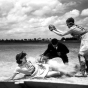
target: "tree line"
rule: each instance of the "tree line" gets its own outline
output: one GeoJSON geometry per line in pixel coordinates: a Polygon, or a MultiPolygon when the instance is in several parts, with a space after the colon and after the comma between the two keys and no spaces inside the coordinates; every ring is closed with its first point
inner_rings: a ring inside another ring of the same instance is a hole
{"type": "MultiPolygon", "coordinates": [[[[0,43],[49,43],[47,42],[51,41],[52,38],[34,38],[32,39],[0,39],[0,43]]],[[[76,38],[72,37],[68,38],[63,37],[58,41],[65,42],[79,42],[81,41],[76,38]]]]}

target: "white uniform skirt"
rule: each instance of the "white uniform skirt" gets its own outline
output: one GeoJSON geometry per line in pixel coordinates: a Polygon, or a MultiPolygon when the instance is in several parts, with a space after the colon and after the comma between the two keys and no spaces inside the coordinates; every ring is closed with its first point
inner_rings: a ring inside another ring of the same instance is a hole
{"type": "Polygon", "coordinates": [[[35,70],[33,74],[30,76],[34,78],[41,77],[43,78],[48,74],[49,70],[49,66],[45,64],[46,65],[41,66],[39,65],[35,65],[35,70]]]}
{"type": "Polygon", "coordinates": [[[88,32],[86,33],[85,34],[81,36],[81,42],[79,52],[80,55],[88,55],[88,32]]]}

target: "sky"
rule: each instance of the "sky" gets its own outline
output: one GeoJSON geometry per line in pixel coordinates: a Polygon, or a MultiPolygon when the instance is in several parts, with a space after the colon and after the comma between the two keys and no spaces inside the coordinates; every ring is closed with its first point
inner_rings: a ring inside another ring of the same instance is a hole
{"type": "MultiPolygon", "coordinates": [[[[69,30],[66,25],[66,19],[70,17],[73,17],[75,19],[75,23],[81,26],[82,26],[87,29],[88,27],[88,0],[0,0],[0,39],[23,39],[42,38],[59,38],[57,39],[63,38],[59,36],[50,31],[49,32],[48,25],[51,24],[55,25],[57,29],[59,29],[63,31],[69,30]]],[[[64,37],[70,37],[70,35],[66,36],[64,37]]]]}

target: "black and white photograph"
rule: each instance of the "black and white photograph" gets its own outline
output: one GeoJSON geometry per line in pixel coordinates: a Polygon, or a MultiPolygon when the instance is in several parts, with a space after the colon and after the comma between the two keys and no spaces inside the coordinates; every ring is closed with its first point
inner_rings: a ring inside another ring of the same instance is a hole
{"type": "Polygon", "coordinates": [[[0,88],[88,88],[88,0],[0,0],[0,88]]]}

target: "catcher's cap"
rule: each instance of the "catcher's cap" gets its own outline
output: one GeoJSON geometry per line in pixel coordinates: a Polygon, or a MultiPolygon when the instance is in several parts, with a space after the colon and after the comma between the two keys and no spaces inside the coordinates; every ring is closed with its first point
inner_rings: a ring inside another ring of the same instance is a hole
{"type": "Polygon", "coordinates": [[[71,17],[67,19],[66,22],[67,23],[74,23],[74,18],[71,17]]]}
{"type": "Polygon", "coordinates": [[[22,52],[16,55],[16,59],[17,61],[24,58],[27,54],[22,51],[22,52]]]}

